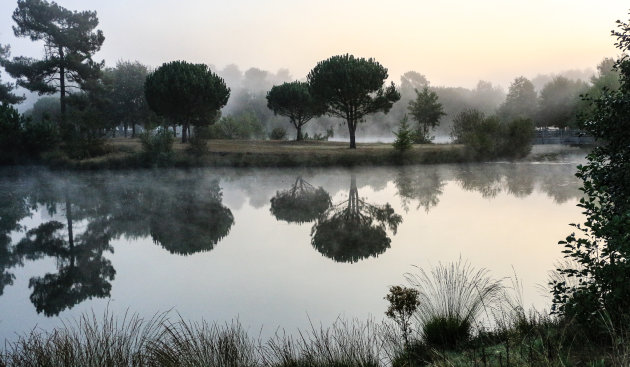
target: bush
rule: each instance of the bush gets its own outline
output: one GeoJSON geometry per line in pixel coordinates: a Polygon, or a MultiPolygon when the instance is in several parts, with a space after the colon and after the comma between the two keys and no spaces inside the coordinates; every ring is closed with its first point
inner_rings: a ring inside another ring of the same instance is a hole
{"type": "Polygon", "coordinates": [[[22,137],[23,137],[23,148],[32,155],[38,155],[45,151],[49,151],[56,147],[60,141],[59,132],[56,123],[45,120],[40,122],[36,122],[30,121],[24,124],[22,137]]]}
{"type": "Polygon", "coordinates": [[[209,137],[213,139],[259,139],[265,137],[263,126],[254,113],[246,112],[238,115],[222,117],[218,122],[210,127],[209,132],[209,137]]]}
{"type": "Polygon", "coordinates": [[[454,349],[469,340],[471,333],[471,324],[469,320],[451,316],[438,316],[431,319],[424,324],[422,330],[426,343],[431,346],[443,349],[454,349]]]}
{"type": "Polygon", "coordinates": [[[139,135],[142,146],[144,155],[147,160],[153,162],[157,162],[157,163],[170,161],[172,159],[173,151],[173,145],[175,138],[172,132],[165,128],[160,127],[156,132],[147,131],[139,135]]]}
{"type": "Polygon", "coordinates": [[[269,135],[270,140],[286,140],[287,134],[287,132],[285,128],[279,127],[277,127],[273,129],[269,135]]]}
{"type": "Polygon", "coordinates": [[[2,104],[0,107],[0,163],[18,162],[31,157],[38,157],[40,153],[54,149],[57,145],[59,140],[59,136],[56,124],[46,121],[35,123],[21,115],[18,112],[14,107],[8,104],[2,104]]]}
{"type": "Polygon", "coordinates": [[[208,127],[204,126],[194,126],[194,135],[189,138],[189,142],[188,153],[189,153],[195,156],[201,156],[208,151],[207,135],[208,137],[208,127]]]}
{"type": "Polygon", "coordinates": [[[483,113],[477,110],[472,109],[459,113],[453,121],[453,125],[451,135],[455,142],[467,145],[477,157],[486,159],[499,157],[514,158],[518,158],[527,155],[530,151],[534,133],[534,126],[532,120],[520,118],[507,122],[502,121],[496,116],[486,117],[483,113]]]}

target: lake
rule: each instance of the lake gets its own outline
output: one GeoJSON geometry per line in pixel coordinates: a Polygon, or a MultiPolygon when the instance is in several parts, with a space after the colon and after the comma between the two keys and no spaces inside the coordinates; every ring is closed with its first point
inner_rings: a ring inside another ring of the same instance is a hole
{"type": "Polygon", "coordinates": [[[218,169],[75,172],[50,171],[39,168],[5,168],[0,171],[0,339],[12,339],[35,328],[47,330],[87,312],[103,313],[106,309],[118,316],[127,311],[149,317],[168,310],[176,318],[225,322],[236,319],[255,335],[270,336],[280,327],[290,332],[314,324],[331,325],[338,317],[382,320],[387,306],[383,298],[391,285],[405,284],[405,273],[462,258],[477,268],[486,267],[496,279],[517,275],[523,286],[523,301],[526,307],[549,308],[551,298],[543,288],[563,249],[556,243],[572,232],[569,224],[584,219],[578,207],[580,181],[574,177],[576,164],[585,161],[582,155],[566,155],[547,161],[340,169],[218,169]]]}

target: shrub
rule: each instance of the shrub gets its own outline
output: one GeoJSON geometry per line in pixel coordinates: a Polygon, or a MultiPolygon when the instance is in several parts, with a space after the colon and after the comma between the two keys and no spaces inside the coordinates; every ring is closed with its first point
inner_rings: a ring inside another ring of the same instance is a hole
{"type": "Polygon", "coordinates": [[[287,136],[287,132],[285,128],[280,127],[276,127],[270,132],[269,137],[272,140],[286,140],[287,136]]]}
{"type": "Polygon", "coordinates": [[[23,141],[23,148],[32,155],[38,155],[43,152],[51,150],[59,144],[60,140],[58,129],[56,123],[52,122],[49,120],[45,120],[40,122],[35,122],[31,121],[24,124],[22,137],[23,141]]]}
{"type": "Polygon", "coordinates": [[[410,320],[419,305],[418,297],[419,293],[416,289],[398,286],[392,286],[385,298],[389,303],[389,307],[385,313],[387,316],[395,321],[401,330],[403,338],[407,347],[409,344],[409,334],[412,332],[410,320]]]}
{"type": "Polygon", "coordinates": [[[393,133],[396,137],[396,138],[393,144],[394,149],[400,153],[403,153],[408,150],[412,148],[414,140],[414,133],[410,128],[408,124],[408,118],[406,114],[401,121],[398,131],[393,133]]]}
{"type": "Polygon", "coordinates": [[[222,117],[216,124],[210,126],[209,133],[209,137],[215,139],[255,139],[264,138],[265,135],[263,126],[254,113],[250,112],[246,112],[233,116],[222,117]]]}
{"type": "Polygon", "coordinates": [[[470,338],[471,332],[471,324],[469,320],[463,319],[456,317],[449,317],[437,316],[427,321],[423,326],[422,330],[425,340],[428,345],[443,348],[453,349],[466,342],[470,338]]]}
{"type": "Polygon", "coordinates": [[[10,161],[15,159],[21,154],[22,128],[23,118],[14,107],[4,102],[0,107],[0,161],[10,161]]]}
{"type": "Polygon", "coordinates": [[[172,157],[173,151],[173,145],[175,138],[172,132],[165,128],[159,127],[156,132],[147,131],[139,135],[144,155],[147,160],[153,162],[157,162],[157,163],[169,161],[172,157]]]}
{"type": "Polygon", "coordinates": [[[534,127],[533,122],[529,119],[520,118],[507,122],[502,121],[496,116],[491,116],[487,117],[481,112],[477,110],[471,109],[462,112],[455,117],[451,133],[452,138],[455,142],[467,145],[475,155],[481,158],[494,158],[498,157],[517,158],[527,155],[530,151],[534,133],[534,127]]]}
{"type": "Polygon", "coordinates": [[[200,156],[206,153],[208,149],[207,147],[208,145],[206,137],[208,136],[208,127],[204,126],[194,126],[194,135],[189,138],[189,142],[188,153],[189,153],[195,156],[200,156]]]}

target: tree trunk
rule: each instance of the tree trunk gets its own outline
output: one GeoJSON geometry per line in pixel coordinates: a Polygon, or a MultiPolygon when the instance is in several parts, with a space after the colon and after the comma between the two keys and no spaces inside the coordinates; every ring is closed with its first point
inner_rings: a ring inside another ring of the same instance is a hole
{"type": "Polygon", "coordinates": [[[303,140],[303,136],[301,130],[302,126],[300,125],[299,124],[296,128],[297,130],[297,134],[296,141],[301,141],[303,140]]]}
{"type": "Polygon", "coordinates": [[[188,127],[188,123],[183,123],[182,128],[182,138],[181,142],[183,143],[187,143],[188,139],[187,138],[188,127]]]}
{"type": "Polygon", "coordinates": [[[59,87],[60,93],[60,114],[61,122],[64,123],[66,115],[66,103],[65,96],[66,98],[65,81],[65,75],[64,54],[63,47],[59,47],[59,53],[61,61],[61,65],[59,69],[60,79],[59,78],[60,83],[59,87]]]}
{"type": "Polygon", "coordinates": [[[350,148],[352,149],[356,149],[355,132],[356,128],[356,124],[357,123],[348,121],[348,125],[350,137],[350,148]]]}
{"type": "Polygon", "coordinates": [[[128,127],[127,123],[124,123],[123,126],[124,131],[124,135],[125,139],[127,137],[127,133],[128,127]]]}
{"type": "Polygon", "coordinates": [[[130,137],[135,138],[136,134],[136,126],[134,122],[131,126],[132,128],[132,136],[130,137]]]}

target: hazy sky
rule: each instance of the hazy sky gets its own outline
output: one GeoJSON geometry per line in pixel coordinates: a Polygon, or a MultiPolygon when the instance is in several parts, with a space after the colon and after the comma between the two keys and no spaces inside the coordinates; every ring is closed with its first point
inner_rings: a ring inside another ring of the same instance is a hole
{"type": "MultiPolygon", "coordinates": [[[[514,77],[524,75],[531,78],[540,73],[556,73],[564,70],[594,68],[603,57],[617,55],[610,33],[617,19],[628,20],[630,4],[627,0],[475,0],[444,0],[440,1],[410,0],[377,1],[321,0],[315,1],[293,0],[222,0],[57,0],[60,5],[73,10],[96,10],[106,39],[98,58],[113,66],[117,60],[136,60],[152,66],[178,59],[209,64],[221,69],[227,64],[236,63],[243,70],[254,67],[276,72],[279,68],[288,68],[295,79],[304,78],[316,62],[337,54],[348,53],[363,57],[373,57],[389,69],[390,78],[398,83],[401,73],[414,70],[426,75],[433,85],[473,87],[480,78],[507,86],[514,77]]],[[[12,45],[12,56],[25,55],[40,57],[42,46],[25,39],[17,39],[13,36],[11,15],[16,6],[15,0],[0,0],[0,43],[12,45]]]]}

